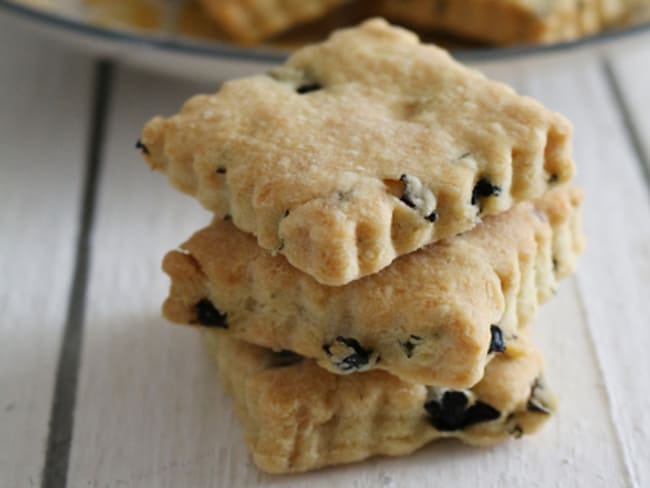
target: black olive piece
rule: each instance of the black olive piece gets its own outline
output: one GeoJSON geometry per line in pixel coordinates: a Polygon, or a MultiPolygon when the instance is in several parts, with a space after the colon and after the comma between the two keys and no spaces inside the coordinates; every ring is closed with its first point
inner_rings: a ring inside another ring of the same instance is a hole
{"type": "Polygon", "coordinates": [[[150,152],[147,146],[139,139],[138,139],[135,145],[135,148],[141,150],[142,153],[145,154],[150,154],[150,152]]]}
{"type": "MultiPolygon", "coordinates": [[[[353,350],[353,353],[345,357],[336,363],[336,366],[343,371],[349,371],[355,369],[359,369],[369,363],[371,355],[373,351],[364,349],[356,339],[339,336],[335,340],[353,350]]],[[[330,356],[332,355],[331,350],[331,345],[323,345],[323,350],[330,356]]]]}
{"type": "Polygon", "coordinates": [[[556,183],[559,179],[559,178],[558,174],[552,174],[547,181],[548,184],[552,184],[556,183]]]}
{"type": "Polygon", "coordinates": [[[488,354],[495,352],[501,353],[505,351],[506,347],[504,338],[503,333],[499,326],[495,325],[490,326],[491,337],[490,344],[488,350],[488,354]]]}
{"type": "Polygon", "coordinates": [[[401,344],[405,350],[407,358],[411,358],[412,357],[413,351],[416,345],[408,341],[407,342],[401,343],[401,344]]]}
{"type": "Polygon", "coordinates": [[[400,198],[401,201],[411,208],[415,208],[415,204],[405,195],[407,194],[403,194],[400,198]]]}
{"type": "Polygon", "coordinates": [[[460,429],[467,426],[486,421],[494,420],[500,417],[500,412],[484,402],[478,401],[467,409],[468,399],[465,393],[458,391],[450,391],[445,392],[440,401],[434,400],[426,402],[424,408],[431,417],[431,422],[434,428],[441,431],[451,431],[460,429]]]}
{"type": "Polygon", "coordinates": [[[208,327],[215,327],[227,329],[228,327],[227,318],[227,314],[221,312],[206,298],[204,298],[195,305],[195,310],[198,322],[202,325],[208,327]]]}
{"type": "Polygon", "coordinates": [[[424,408],[431,417],[431,423],[437,430],[444,431],[451,431],[459,429],[463,426],[463,422],[468,401],[467,397],[463,392],[457,391],[446,391],[440,400],[441,401],[433,400],[425,403],[424,408]]]}
{"type": "Polygon", "coordinates": [[[544,387],[542,383],[538,377],[534,382],[531,388],[531,393],[529,399],[527,403],[527,410],[531,412],[549,414],[553,412],[548,406],[544,404],[543,400],[539,397],[539,393],[544,387]]]}
{"type": "Polygon", "coordinates": [[[413,351],[418,344],[422,341],[421,337],[415,335],[411,335],[409,339],[405,342],[401,342],[400,344],[405,350],[407,358],[412,358],[413,351]]]}
{"type": "Polygon", "coordinates": [[[478,423],[490,421],[498,419],[501,416],[500,412],[490,405],[480,401],[478,401],[467,410],[463,426],[466,427],[478,423]]]}
{"type": "Polygon", "coordinates": [[[487,179],[481,178],[476,184],[473,190],[471,200],[471,204],[476,205],[479,198],[483,197],[496,196],[500,195],[502,190],[499,186],[491,184],[487,179]]]}
{"type": "Polygon", "coordinates": [[[222,167],[217,167],[216,172],[218,174],[225,174],[227,172],[226,168],[222,167]]]}
{"type": "Polygon", "coordinates": [[[425,217],[425,219],[433,223],[435,223],[438,219],[438,213],[435,211],[432,212],[432,213],[425,217]]]}
{"type": "Polygon", "coordinates": [[[318,83],[309,83],[311,84],[306,84],[298,87],[296,90],[298,94],[304,94],[308,93],[322,89],[322,86],[318,83]]]}
{"type": "Polygon", "coordinates": [[[271,360],[271,366],[275,368],[281,368],[293,365],[302,361],[304,357],[291,351],[285,349],[275,352],[274,350],[271,360]]]}

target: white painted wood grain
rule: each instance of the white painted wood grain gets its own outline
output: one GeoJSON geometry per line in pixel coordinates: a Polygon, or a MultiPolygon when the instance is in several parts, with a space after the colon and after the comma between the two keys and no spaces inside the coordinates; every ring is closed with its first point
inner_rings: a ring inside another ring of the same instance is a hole
{"type": "Polygon", "coordinates": [[[209,467],[216,456],[215,444],[208,441],[213,412],[222,408],[214,370],[204,356],[195,331],[167,324],[160,318],[160,304],[166,293],[167,281],[159,269],[163,254],[181,243],[191,232],[208,223],[209,217],[194,200],[174,192],[162,175],[150,171],[133,146],[144,122],[155,113],[171,113],[199,87],[170,80],[161,81],[152,76],[125,76],[119,71],[114,89],[114,103],[109,123],[100,189],[91,263],[86,328],[69,478],[70,486],[120,486],[120,482],[143,486],[184,486],[171,483],[175,466],[195,465],[200,462],[209,467]],[[167,480],[158,485],[156,479],[167,480]]]}
{"type": "MultiPolygon", "coordinates": [[[[603,75],[603,66],[598,59],[582,56],[557,64],[554,60],[525,62],[513,80],[522,90],[568,116],[575,124],[575,154],[579,172],[577,180],[587,191],[584,222],[589,245],[577,274],[578,298],[585,313],[609,401],[610,417],[615,427],[632,485],[641,487],[650,486],[650,381],[646,373],[650,370],[650,318],[650,190],[646,184],[640,164],[635,157],[610,88],[603,75]]],[[[636,65],[641,78],[650,79],[650,63],[636,65]]],[[[512,77],[505,66],[495,66],[492,73],[507,79],[512,77]]],[[[642,95],[629,92],[631,104],[638,107],[645,103],[642,95]]],[[[571,361],[566,367],[586,367],[580,363],[571,361]]],[[[650,60],[650,50],[645,56],[650,60]]]]}
{"type": "Polygon", "coordinates": [[[0,392],[0,487],[38,486],[43,463],[55,370],[66,311],[74,262],[81,187],[83,178],[87,120],[88,115],[90,63],[83,58],[28,36],[5,19],[0,17],[0,210],[0,392]]]}
{"type": "Polygon", "coordinates": [[[608,59],[619,83],[625,103],[629,109],[633,124],[637,129],[645,161],[650,173],[650,45],[644,48],[636,47],[626,52],[620,52],[608,59]]]}
{"type": "Polygon", "coordinates": [[[591,238],[591,246],[586,254],[582,271],[578,276],[581,294],[610,398],[613,418],[617,425],[635,485],[641,487],[650,486],[650,380],[647,375],[650,370],[650,317],[650,189],[646,186],[639,162],[633,157],[628,138],[620,132],[619,113],[611,109],[611,105],[591,106],[592,98],[607,97],[609,93],[602,78],[593,73],[575,82],[566,97],[567,103],[582,95],[582,102],[574,104],[569,113],[575,112],[575,119],[597,121],[587,126],[577,135],[580,150],[576,153],[583,166],[579,181],[590,191],[584,225],[591,238]]]}
{"type": "Polygon", "coordinates": [[[141,125],[154,112],[173,112],[185,96],[203,88],[129,71],[120,72],[109,136],[94,245],[88,314],[69,481],[71,486],[124,487],[245,487],[260,484],[279,487],[524,486],[629,486],[644,479],[643,469],[634,465],[632,450],[641,444],[631,425],[636,419],[620,420],[619,415],[644,414],[643,384],[640,376],[623,377],[625,372],[646,365],[646,359],[629,354],[643,347],[641,289],[636,291],[627,283],[643,286],[650,257],[642,255],[646,229],[630,216],[648,214],[650,207],[632,165],[619,122],[594,63],[560,65],[548,59],[537,69],[528,62],[490,68],[497,77],[506,78],[573,118],[578,126],[576,154],[582,163],[581,183],[588,189],[586,226],[591,240],[588,253],[581,263],[578,278],[563,285],[557,298],[543,309],[534,333],[547,353],[549,378],[561,397],[560,413],[539,436],[508,442],[491,450],[477,450],[452,442],[439,443],[403,459],[377,459],[358,464],[288,478],[262,475],[251,465],[229,403],[218,384],[214,369],[202,349],[196,331],[166,324],[159,316],[159,306],[166,293],[167,281],[159,270],[161,256],[209,220],[193,201],[172,191],[160,175],[149,173],[131,148],[141,125]],[[638,343],[627,348],[621,331],[630,332],[638,343]],[[604,170],[615,167],[622,180],[618,181],[604,170]]]}

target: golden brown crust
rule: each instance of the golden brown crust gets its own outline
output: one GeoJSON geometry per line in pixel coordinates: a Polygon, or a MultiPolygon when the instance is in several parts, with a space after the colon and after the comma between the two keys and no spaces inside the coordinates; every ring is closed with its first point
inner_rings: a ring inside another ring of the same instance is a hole
{"type": "Polygon", "coordinates": [[[164,315],[174,322],[226,326],[232,335],[248,342],[275,349],[288,349],[318,360],[322,366],[340,374],[379,367],[412,382],[465,388],[479,381],[489,357],[487,353],[491,338],[491,325],[498,325],[507,339],[515,334],[519,323],[527,323],[535,314],[538,304],[547,300],[555,291],[557,280],[571,274],[583,243],[578,217],[582,193],[574,187],[566,186],[552,191],[534,203],[524,202],[503,214],[486,218],[482,224],[460,236],[447,239],[401,258],[382,271],[342,287],[325,286],[291,266],[281,255],[274,256],[257,246],[254,238],[235,229],[230,222],[218,221],[197,233],[178,250],[167,254],[162,267],[172,280],[170,294],[163,307],[164,315]],[[222,322],[201,318],[200,308],[213,307],[228,317],[222,322]]]}
{"type": "Polygon", "coordinates": [[[605,28],[619,24],[634,7],[629,2],[620,0],[431,0],[383,0],[367,4],[369,9],[392,20],[424,29],[439,29],[473,39],[499,44],[546,43],[570,40],[597,32],[605,28]]]}
{"type": "Polygon", "coordinates": [[[461,392],[472,402],[487,404],[489,414],[475,423],[463,427],[460,421],[454,427],[442,422],[444,415],[434,418],[431,408],[425,409],[427,402],[443,394],[445,390],[432,389],[420,384],[406,383],[381,370],[344,376],[332,374],[320,368],[311,360],[287,361],[285,353],[276,354],[269,350],[238,341],[213,330],[205,335],[208,348],[218,364],[225,387],[233,396],[237,413],[244,427],[246,443],[258,468],[271,473],[299,472],[334,464],[354,462],[375,455],[404,455],[439,437],[454,437],[473,445],[490,445],[512,436],[533,433],[547,420],[556,401],[540,381],[543,367],[541,354],[529,343],[526,332],[522,329],[522,334],[513,344],[520,353],[512,356],[501,354],[488,365],[483,380],[470,391],[461,392]],[[530,408],[531,399],[536,407],[530,408]]]}
{"type": "Polygon", "coordinates": [[[244,43],[254,43],[284,31],[299,24],[321,17],[332,9],[344,3],[349,0],[201,0],[201,4],[208,15],[234,40],[244,43]]]}
{"type": "Polygon", "coordinates": [[[471,229],[482,215],[502,214],[516,202],[538,197],[549,188],[549,181],[567,182],[574,174],[571,152],[571,126],[563,117],[453,61],[445,51],[419,43],[416,35],[374,19],[356,28],[337,32],[325,43],[301,49],[270,76],[258,76],[226,83],[217,95],[193,97],[175,117],[153,118],[141,133],[147,160],[153,168],[165,172],[175,187],[198,198],[205,207],[222,217],[229,214],[237,227],[256,236],[259,246],[282,253],[295,266],[327,285],[342,285],[385,268],[399,256],[446,237],[471,229]]]}

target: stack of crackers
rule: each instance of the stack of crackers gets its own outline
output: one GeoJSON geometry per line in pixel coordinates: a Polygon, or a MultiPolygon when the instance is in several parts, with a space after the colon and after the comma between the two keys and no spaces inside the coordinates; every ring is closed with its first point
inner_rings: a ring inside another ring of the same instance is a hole
{"type": "Polygon", "coordinates": [[[217,94],[192,97],[176,116],[148,121],[138,144],[152,168],[165,172],[176,189],[194,196],[214,214],[214,221],[165,257],[163,267],[171,279],[171,291],[164,305],[164,316],[175,322],[203,327],[226,388],[232,395],[256,465],[273,473],[302,471],[377,455],[403,455],[438,437],[454,437],[478,446],[536,431],[554,410],[554,398],[544,382],[542,355],[531,341],[529,328],[539,305],[554,296],[559,280],[571,274],[583,245],[580,223],[581,191],[569,183],[574,174],[570,122],[535,101],[456,63],[443,49],[421,44],[414,34],[375,18],[355,28],[335,32],[326,42],[298,50],[285,64],[264,75],[226,82],[217,94]]]}

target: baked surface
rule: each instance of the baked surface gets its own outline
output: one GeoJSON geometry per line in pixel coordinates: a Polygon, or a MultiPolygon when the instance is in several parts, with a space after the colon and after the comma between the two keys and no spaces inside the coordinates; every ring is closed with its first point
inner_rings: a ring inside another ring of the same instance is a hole
{"type": "Polygon", "coordinates": [[[235,40],[244,43],[254,43],[307,21],[319,18],[332,9],[344,3],[349,0],[200,0],[206,13],[226,32],[235,40]]]}
{"type": "Polygon", "coordinates": [[[436,438],[454,437],[473,445],[489,445],[510,437],[534,432],[548,419],[556,401],[542,381],[542,355],[531,345],[524,330],[512,345],[512,355],[501,354],[487,366],[484,379],[471,390],[455,391],[404,382],[381,370],[344,376],[328,373],[311,360],[285,352],[278,353],[242,342],[218,331],[210,331],[205,335],[208,348],[218,364],[223,383],[234,399],[236,411],[244,427],[246,443],[252,453],[255,464],[262,470],[273,473],[299,472],[334,464],[349,463],[376,455],[404,456],[436,438]]]}
{"type": "Polygon", "coordinates": [[[537,43],[547,43],[573,39],[593,33],[623,20],[630,7],[627,2],[620,0],[556,0],[552,1],[528,0],[382,0],[379,7],[373,3],[371,9],[393,20],[424,28],[438,28],[479,40],[500,44],[537,43]]]}
{"type": "MultiPolygon", "coordinates": [[[[391,20],[424,30],[444,30],[450,33],[479,41],[504,45],[548,43],[570,40],[598,32],[604,29],[637,22],[647,18],[650,1],[645,0],[401,0],[357,1],[356,8],[366,16],[383,16],[391,20]]],[[[211,18],[235,40],[245,43],[257,42],[293,27],[303,22],[316,20],[347,0],[202,0],[203,6],[211,18]]]]}
{"type": "Polygon", "coordinates": [[[502,213],[518,202],[538,197],[550,188],[569,180],[574,174],[571,146],[571,126],[562,116],[459,64],[444,51],[432,45],[421,45],[415,35],[375,18],[356,28],[337,31],[324,43],[299,49],[285,65],[265,75],[226,82],[217,94],[196,96],[188,101],[176,116],[152,118],[143,128],[140,144],[150,167],[166,173],[175,188],[192,195],[219,217],[231,216],[235,227],[255,235],[260,247],[283,254],[291,264],[326,285],[342,285],[385,268],[396,258],[433,242],[471,229],[484,216],[502,213]]]}
{"type": "Polygon", "coordinates": [[[285,258],[260,248],[253,237],[238,230],[228,221],[215,220],[210,226],[198,232],[177,250],[167,253],[162,268],[171,278],[170,294],[163,307],[164,316],[175,322],[224,328],[234,337],[272,349],[287,349],[317,360],[321,366],[335,373],[344,374],[378,368],[412,382],[461,388],[472,386],[483,376],[485,366],[494,354],[489,352],[496,335],[502,334],[506,347],[520,325],[528,323],[535,314],[538,304],[547,300],[555,292],[557,281],[573,272],[577,256],[583,248],[579,207],[583,195],[574,186],[561,186],[534,202],[522,202],[506,213],[486,218],[481,225],[462,235],[444,240],[398,259],[388,269],[341,287],[326,287],[290,265],[285,258]]]}

